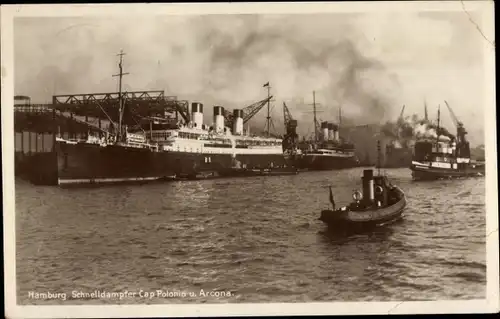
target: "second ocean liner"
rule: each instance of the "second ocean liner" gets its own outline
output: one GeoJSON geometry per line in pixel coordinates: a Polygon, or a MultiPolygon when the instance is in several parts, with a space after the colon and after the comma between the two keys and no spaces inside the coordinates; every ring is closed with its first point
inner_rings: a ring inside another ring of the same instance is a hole
{"type": "MultiPolygon", "coordinates": [[[[333,123],[326,122],[322,122],[320,128],[316,116],[316,105],[315,92],[313,92],[314,132],[314,139],[309,141],[304,141],[299,145],[303,153],[300,163],[300,167],[309,170],[331,170],[351,168],[359,165],[358,161],[355,155],[355,146],[351,143],[345,142],[339,135],[339,125],[333,123]]],[[[339,124],[341,121],[341,112],[339,108],[339,124]]]]}

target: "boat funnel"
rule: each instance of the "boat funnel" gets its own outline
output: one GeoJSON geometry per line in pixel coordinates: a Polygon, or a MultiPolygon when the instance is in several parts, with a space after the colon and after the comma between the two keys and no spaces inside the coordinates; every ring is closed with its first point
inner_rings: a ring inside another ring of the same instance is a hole
{"type": "Polygon", "coordinates": [[[214,120],[213,118],[214,124],[214,129],[216,132],[220,132],[224,131],[224,108],[221,106],[214,106],[213,109],[213,114],[214,120]]]}
{"type": "Polygon", "coordinates": [[[192,110],[192,120],[194,127],[200,128],[201,130],[203,123],[203,104],[197,102],[193,102],[192,105],[191,112],[192,110]]]}
{"type": "Polygon", "coordinates": [[[362,183],[363,187],[363,201],[365,205],[369,205],[373,204],[374,200],[374,186],[373,169],[367,169],[363,171],[362,183]]]}
{"type": "Polygon", "coordinates": [[[234,111],[233,109],[233,134],[236,135],[242,135],[243,133],[243,111],[239,109],[235,109],[234,111]]]}
{"type": "Polygon", "coordinates": [[[327,141],[329,136],[328,127],[329,123],[327,122],[322,122],[321,124],[321,128],[323,136],[323,140],[326,141],[327,141]]]}
{"type": "Polygon", "coordinates": [[[334,123],[333,128],[333,140],[337,141],[338,143],[340,140],[339,133],[339,129],[338,125],[335,125],[334,123]]]}
{"type": "Polygon", "coordinates": [[[333,141],[334,139],[334,124],[332,123],[328,123],[328,140],[333,141]]]}

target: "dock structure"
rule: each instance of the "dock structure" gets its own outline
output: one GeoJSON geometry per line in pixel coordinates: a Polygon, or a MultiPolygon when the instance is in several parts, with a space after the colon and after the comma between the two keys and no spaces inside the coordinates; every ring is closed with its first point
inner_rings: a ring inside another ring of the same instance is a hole
{"type": "Polygon", "coordinates": [[[119,117],[119,106],[120,95],[125,104],[122,122],[125,125],[135,125],[143,118],[159,116],[163,117],[167,114],[175,114],[175,120],[189,122],[190,116],[188,109],[188,101],[178,99],[174,96],[165,96],[164,91],[137,91],[133,92],[122,92],[62,95],[54,95],[50,104],[32,104],[30,98],[26,96],[15,96],[14,101],[15,157],[15,174],[36,184],[47,185],[57,185],[58,173],[58,164],[55,143],[57,136],[76,141],[86,139],[89,133],[97,134],[102,137],[112,129],[114,123],[118,123],[119,117]]]}

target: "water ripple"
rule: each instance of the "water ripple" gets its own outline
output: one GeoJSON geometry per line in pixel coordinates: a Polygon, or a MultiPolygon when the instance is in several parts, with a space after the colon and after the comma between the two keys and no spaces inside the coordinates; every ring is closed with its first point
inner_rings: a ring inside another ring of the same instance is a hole
{"type": "Polygon", "coordinates": [[[29,291],[132,291],[174,290],[199,293],[200,289],[232,291],[232,297],[201,297],[106,300],[78,298],[65,302],[76,304],[118,303],[246,302],[369,301],[459,299],[484,298],[486,281],[484,184],[482,179],[420,183],[411,181],[408,170],[388,170],[387,174],[408,194],[408,205],[403,221],[371,233],[348,236],[330,233],[317,219],[319,212],[329,206],[327,186],[332,184],[337,204],[344,204],[350,200],[352,190],[359,187],[360,169],[335,172],[311,172],[294,176],[268,178],[264,177],[96,188],[64,189],[49,187],[35,187],[21,181],[16,181],[17,295],[21,304],[58,304],[55,300],[40,301],[28,299],[29,291]]]}

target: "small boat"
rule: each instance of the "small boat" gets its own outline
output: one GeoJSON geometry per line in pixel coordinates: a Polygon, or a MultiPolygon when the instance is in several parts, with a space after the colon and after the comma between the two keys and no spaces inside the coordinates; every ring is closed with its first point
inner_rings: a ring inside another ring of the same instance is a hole
{"type": "Polygon", "coordinates": [[[363,193],[359,191],[354,191],[353,196],[354,201],[348,205],[335,210],[335,204],[331,187],[330,188],[330,201],[334,209],[323,210],[319,219],[325,223],[331,228],[344,229],[344,230],[356,228],[355,229],[379,226],[393,222],[401,218],[406,205],[406,198],[404,193],[399,187],[392,185],[386,176],[373,176],[373,169],[365,169],[362,177],[363,193]]]}
{"type": "Polygon", "coordinates": [[[218,176],[217,172],[211,171],[200,171],[202,172],[188,173],[180,173],[175,175],[171,177],[165,178],[165,180],[179,181],[180,180],[195,180],[208,179],[217,178],[218,176]]]}
{"type": "Polygon", "coordinates": [[[222,171],[220,173],[221,176],[230,177],[239,177],[260,176],[273,176],[292,175],[296,175],[299,173],[299,169],[292,167],[283,167],[279,168],[233,168],[222,171]]]}

